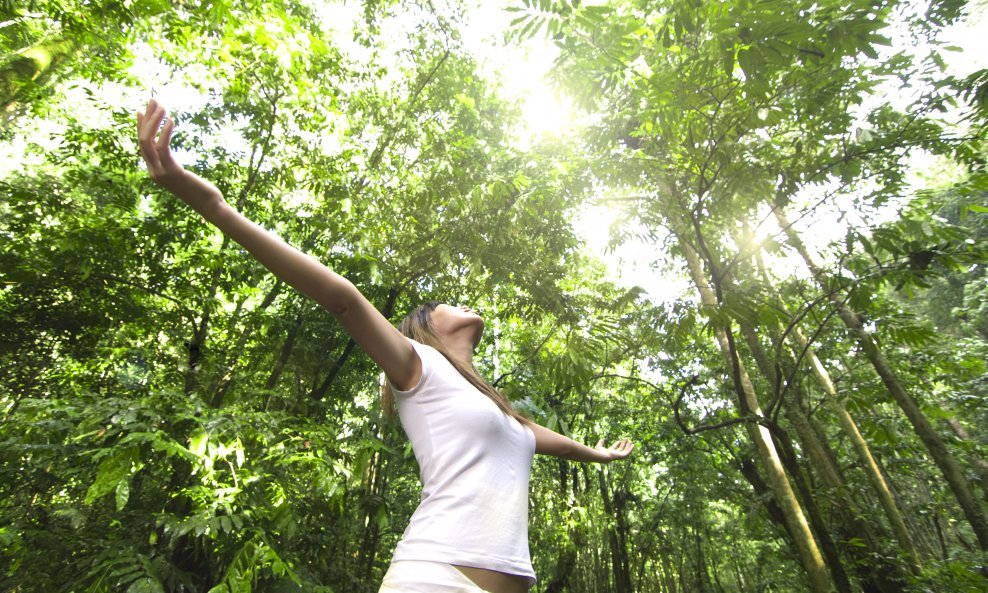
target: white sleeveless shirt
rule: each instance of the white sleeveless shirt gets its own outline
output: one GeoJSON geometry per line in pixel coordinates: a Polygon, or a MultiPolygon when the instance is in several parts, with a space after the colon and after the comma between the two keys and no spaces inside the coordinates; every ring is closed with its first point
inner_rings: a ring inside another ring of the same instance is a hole
{"type": "Polygon", "coordinates": [[[491,570],[528,577],[530,584],[536,583],[528,545],[528,494],[530,470],[535,450],[535,437],[531,430],[499,409],[495,403],[466,380],[441,353],[429,346],[410,340],[422,362],[422,375],[417,385],[404,393],[394,388],[400,421],[410,441],[420,468],[420,478],[423,486],[420,503],[394,552],[393,561],[409,560],[430,561],[491,570]]]}

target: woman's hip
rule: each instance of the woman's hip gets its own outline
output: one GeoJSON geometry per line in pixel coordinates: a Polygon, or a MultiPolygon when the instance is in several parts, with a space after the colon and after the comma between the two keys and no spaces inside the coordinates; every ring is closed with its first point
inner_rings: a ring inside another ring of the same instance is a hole
{"type": "Polygon", "coordinates": [[[379,593],[488,593],[472,581],[453,565],[439,562],[406,560],[392,562],[383,580],[379,593]]]}

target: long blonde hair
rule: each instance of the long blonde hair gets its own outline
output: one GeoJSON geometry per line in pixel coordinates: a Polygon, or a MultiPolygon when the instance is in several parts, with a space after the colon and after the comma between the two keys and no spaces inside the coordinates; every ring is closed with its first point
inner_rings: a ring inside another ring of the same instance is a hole
{"type": "MultiPolygon", "coordinates": [[[[430,301],[416,308],[403,319],[398,328],[402,334],[415,341],[432,347],[441,353],[460,374],[478,390],[489,398],[506,414],[525,424],[529,423],[527,419],[515,410],[508,399],[484,379],[469,361],[462,361],[453,356],[446,346],[441,336],[437,333],[430,314],[441,302],[430,301]]],[[[384,379],[381,386],[381,405],[386,418],[394,418],[394,395],[388,381],[384,379]]]]}

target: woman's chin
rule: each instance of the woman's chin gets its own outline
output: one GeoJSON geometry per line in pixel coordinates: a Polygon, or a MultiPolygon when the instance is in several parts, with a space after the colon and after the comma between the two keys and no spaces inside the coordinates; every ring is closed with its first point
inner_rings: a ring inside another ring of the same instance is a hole
{"type": "Polygon", "coordinates": [[[485,326],[483,320],[478,318],[479,322],[478,324],[478,328],[475,333],[473,339],[473,343],[475,350],[480,342],[482,338],[485,326]]]}

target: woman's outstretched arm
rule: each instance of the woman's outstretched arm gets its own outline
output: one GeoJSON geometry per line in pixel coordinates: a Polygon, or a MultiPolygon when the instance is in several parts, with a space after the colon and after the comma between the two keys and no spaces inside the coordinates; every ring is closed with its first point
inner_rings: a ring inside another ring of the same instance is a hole
{"type": "Polygon", "coordinates": [[[221,193],[214,185],[180,166],[171,152],[170,143],[175,121],[166,117],[166,110],[152,99],[144,112],[137,115],[139,147],[152,180],[185,202],[204,218],[243,247],[278,277],[324,307],[338,319],[353,338],[383,370],[399,389],[412,388],[421,376],[421,362],[411,345],[351,282],[330,270],[315,259],[287,244],[279,237],[249,220],[225,201],[221,193]]]}
{"type": "Polygon", "coordinates": [[[627,457],[635,447],[628,439],[620,440],[607,447],[602,439],[592,448],[533,422],[526,423],[532,430],[535,436],[536,444],[536,453],[554,456],[575,461],[606,463],[627,457]]]}

